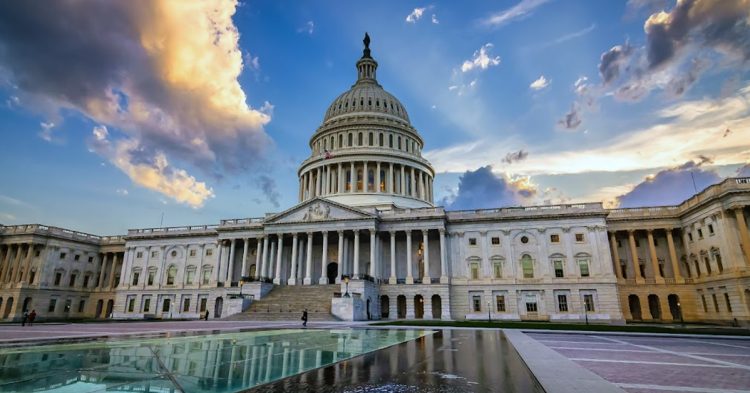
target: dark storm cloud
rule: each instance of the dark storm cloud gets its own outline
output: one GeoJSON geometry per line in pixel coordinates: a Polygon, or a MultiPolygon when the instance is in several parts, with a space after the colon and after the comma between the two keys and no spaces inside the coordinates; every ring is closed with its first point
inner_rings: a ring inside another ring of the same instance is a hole
{"type": "Polygon", "coordinates": [[[258,185],[268,201],[277,209],[280,205],[279,201],[281,197],[280,193],[278,191],[276,183],[274,179],[269,176],[265,175],[260,175],[257,179],[257,185],[258,185]]]}
{"type": "Polygon", "coordinates": [[[660,171],[655,175],[644,180],[627,193],[618,197],[619,207],[632,207],[674,205],[678,204],[711,185],[719,182],[723,179],[713,170],[701,168],[705,164],[710,164],[711,160],[707,157],[699,157],[699,161],[690,161],[680,166],[660,171]]]}
{"type": "Polygon", "coordinates": [[[452,198],[443,199],[442,204],[449,210],[460,210],[494,208],[520,205],[525,200],[532,197],[536,194],[536,190],[523,185],[519,182],[514,182],[494,174],[491,166],[485,166],[473,171],[467,171],[460,177],[458,191],[452,198]]]}
{"type": "Polygon", "coordinates": [[[558,125],[563,128],[569,130],[573,130],[577,128],[582,122],[580,115],[580,109],[577,104],[573,104],[570,111],[564,115],[564,117],[558,121],[558,125]]]}

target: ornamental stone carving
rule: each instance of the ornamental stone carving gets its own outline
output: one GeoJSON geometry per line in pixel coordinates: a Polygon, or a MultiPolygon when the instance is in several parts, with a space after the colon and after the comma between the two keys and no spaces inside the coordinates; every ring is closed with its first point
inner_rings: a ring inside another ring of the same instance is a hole
{"type": "Polygon", "coordinates": [[[317,203],[309,207],[302,220],[308,222],[312,221],[316,221],[328,219],[330,215],[330,206],[319,203],[317,203]]]}

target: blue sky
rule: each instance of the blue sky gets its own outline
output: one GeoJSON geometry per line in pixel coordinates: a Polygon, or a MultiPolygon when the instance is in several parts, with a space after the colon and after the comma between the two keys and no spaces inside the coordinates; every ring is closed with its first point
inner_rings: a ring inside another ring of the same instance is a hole
{"type": "Polygon", "coordinates": [[[750,43],[750,7],[746,0],[642,1],[506,0],[467,2],[310,2],[272,1],[170,3],[138,1],[118,3],[87,1],[40,6],[8,1],[0,6],[0,133],[3,137],[0,178],[0,222],[5,225],[37,222],[101,234],[123,233],[129,228],[215,223],[222,218],[253,217],[286,209],[297,202],[297,165],[309,155],[308,141],[331,101],[353,83],[364,32],[368,31],[381,85],[401,100],[425,141],[424,153],[438,170],[435,194],[440,203],[451,209],[603,200],[608,207],[676,203],[701,188],[729,176],[750,175],[750,43]]]}

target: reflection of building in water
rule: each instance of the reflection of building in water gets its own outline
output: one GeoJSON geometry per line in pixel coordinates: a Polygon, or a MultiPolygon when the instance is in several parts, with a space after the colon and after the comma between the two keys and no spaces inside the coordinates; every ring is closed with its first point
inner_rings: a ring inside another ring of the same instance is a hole
{"type": "Polygon", "coordinates": [[[613,322],[621,320],[750,322],[750,237],[749,232],[750,178],[728,179],[701,192],[678,206],[607,210],[595,203],[453,211],[434,206],[433,183],[435,171],[422,154],[424,143],[400,100],[384,90],[376,78],[377,64],[367,47],[356,64],[357,78],[352,87],[333,101],[309,141],[311,155],[299,166],[299,203],[285,211],[259,218],[227,219],[215,225],[129,230],[126,236],[105,238],[39,225],[2,227],[0,234],[0,305],[2,319],[19,319],[23,309],[35,308],[42,317],[112,316],[127,319],[158,318],[197,318],[208,311],[214,318],[240,312],[247,306],[234,298],[242,291],[253,295],[259,308],[270,290],[286,303],[273,305],[275,311],[302,311],[292,299],[311,298],[314,287],[324,292],[315,308],[329,311],[334,290],[324,284],[340,284],[348,277],[364,299],[362,318],[538,320],[613,322]]]}
{"type": "MultiPolygon", "coordinates": [[[[21,352],[0,354],[0,389],[20,390],[45,389],[80,383],[115,386],[124,391],[143,391],[144,384],[158,386],[163,379],[173,380],[186,391],[198,391],[211,388],[240,388],[259,384],[285,377],[418,337],[421,333],[414,331],[348,331],[331,331],[295,332],[283,334],[245,334],[151,340],[141,343],[115,342],[106,345],[94,344],[73,345],[61,352],[39,350],[35,352],[21,352]],[[21,384],[13,385],[20,380],[21,384]]],[[[162,386],[172,386],[166,380],[162,386]]]]}

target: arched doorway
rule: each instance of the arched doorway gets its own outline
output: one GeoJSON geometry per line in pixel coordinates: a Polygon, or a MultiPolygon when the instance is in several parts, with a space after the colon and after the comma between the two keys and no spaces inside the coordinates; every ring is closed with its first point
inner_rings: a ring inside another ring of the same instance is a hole
{"type": "Polygon", "coordinates": [[[671,294],[669,295],[668,296],[668,302],[671,315],[673,320],[680,320],[681,318],[681,311],[679,305],[679,297],[675,294],[671,294]]]}
{"type": "Polygon", "coordinates": [[[661,318],[661,313],[658,295],[652,294],[648,296],[648,301],[649,311],[652,317],[652,319],[656,320],[660,320],[661,318]]]}
{"type": "Polygon", "coordinates": [[[381,295],[380,299],[381,311],[381,318],[386,320],[389,316],[389,310],[390,312],[389,305],[389,297],[386,295],[381,295]]]}
{"type": "Polygon", "coordinates": [[[22,311],[23,312],[29,311],[32,299],[31,297],[26,297],[24,300],[23,304],[22,311]]]}
{"type": "Polygon", "coordinates": [[[422,319],[424,316],[424,300],[422,296],[423,295],[416,295],[414,298],[414,304],[415,318],[418,319],[422,319]]]}
{"type": "Polygon", "coordinates": [[[3,314],[3,319],[8,318],[9,314],[10,315],[14,300],[14,298],[13,297],[9,297],[6,302],[5,310],[3,314]]]}
{"type": "Polygon", "coordinates": [[[215,305],[214,316],[216,318],[220,318],[222,313],[223,305],[223,299],[222,297],[218,297],[215,301],[215,305]]]}
{"type": "Polygon", "coordinates": [[[103,308],[103,300],[101,299],[99,300],[98,300],[96,308],[95,318],[97,318],[97,319],[101,317],[102,310],[103,308]]]}
{"type": "Polygon", "coordinates": [[[371,299],[369,298],[367,298],[366,303],[366,308],[367,320],[371,320],[372,319],[370,307],[371,307],[371,299]]]}
{"type": "Polygon", "coordinates": [[[338,264],[334,262],[332,262],[327,265],[326,271],[326,275],[329,284],[335,283],[335,280],[338,275],[338,264]]]}
{"type": "Polygon", "coordinates": [[[636,295],[629,295],[628,300],[629,307],[631,315],[633,320],[642,320],[642,315],[640,301],[639,297],[636,295]]]}
{"type": "Polygon", "coordinates": [[[441,297],[438,295],[433,295],[432,298],[432,315],[433,319],[441,319],[442,315],[441,316],[442,312],[441,297]]]}
{"type": "Polygon", "coordinates": [[[406,316],[406,297],[403,295],[399,295],[397,298],[397,318],[400,319],[404,319],[406,316]]]}
{"type": "Polygon", "coordinates": [[[110,318],[112,315],[113,308],[114,304],[114,300],[111,299],[107,301],[107,304],[105,318],[110,318]]]}

